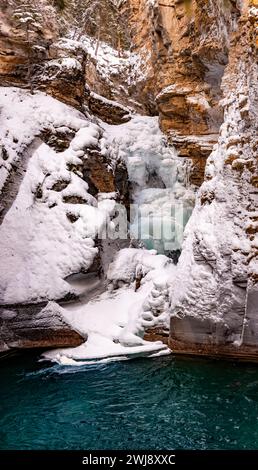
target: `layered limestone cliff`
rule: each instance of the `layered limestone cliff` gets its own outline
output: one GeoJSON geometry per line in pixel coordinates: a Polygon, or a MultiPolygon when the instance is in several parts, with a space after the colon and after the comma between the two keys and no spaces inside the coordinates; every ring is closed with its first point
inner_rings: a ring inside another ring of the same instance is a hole
{"type": "Polygon", "coordinates": [[[110,122],[119,123],[126,121],[130,111],[123,104],[139,110],[143,109],[141,103],[136,102],[134,97],[130,98],[127,89],[132,81],[131,77],[136,78],[140,72],[137,57],[131,57],[128,50],[129,44],[125,24],[119,14],[119,10],[111,0],[101,0],[93,4],[87,0],[82,1],[62,2],[47,0],[33,0],[29,3],[22,0],[1,1],[0,12],[0,86],[17,86],[32,90],[41,90],[64,102],[82,111],[85,104],[93,113],[110,122]]]}
{"type": "Polygon", "coordinates": [[[258,165],[257,142],[258,114],[256,33],[258,16],[258,9],[246,6],[243,10],[238,31],[233,36],[230,47],[229,62],[222,80],[224,116],[224,121],[220,129],[219,139],[207,161],[204,182],[198,194],[196,206],[186,230],[182,254],[179,263],[176,280],[171,289],[171,322],[170,345],[174,351],[198,354],[238,357],[258,360],[258,332],[257,328],[258,308],[258,298],[257,205],[258,201],[257,174],[258,165]]]}
{"type": "Polygon", "coordinates": [[[145,96],[154,96],[156,108],[159,114],[161,129],[168,134],[170,142],[177,148],[179,155],[190,157],[193,163],[191,174],[191,182],[199,186],[203,180],[206,159],[217,141],[219,128],[223,120],[223,111],[219,102],[221,98],[221,80],[227,63],[231,33],[237,29],[240,12],[240,2],[227,0],[210,1],[204,0],[175,0],[161,1],[129,0],[131,9],[132,39],[135,49],[146,57],[149,78],[145,85],[145,96]]]}

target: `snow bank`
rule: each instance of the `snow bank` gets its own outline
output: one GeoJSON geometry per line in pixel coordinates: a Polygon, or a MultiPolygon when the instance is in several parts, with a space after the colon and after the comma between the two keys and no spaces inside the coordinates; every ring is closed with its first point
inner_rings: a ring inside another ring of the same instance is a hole
{"type": "Polygon", "coordinates": [[[167,290],[168,282],[174,274],[175,266],[164,256],[146,250],[124,249],[119,252],[109,272],[109,281],[113,283],[114,279],[133,279],[140,263],[143,268],[144,275],[139,288],[135,291],[134,285],[124,286],[116,290],[107,291],[84,306],[80,308],[69,307],[64,310],[65,317],[77,330],[88,336],[87,342],[77,348],[61,349],[44,353],[44,358],[66,365],[81,365],[91,360],[111,360],[126,359],[141,356],[153,356],[159,354],[169,354],[170,350],[160,341],[150,342],[143,339],[145,329],[150,327],[167,318],[168,307],[167,298],[167,290]],[[124,265],[130,266],[129,271],[124,265]],[[118,270],[119,276],[115,275],[118,270]]]}
{"type": "Polygon", "coordinates": [[[165,267],[169,262],[167,257],[163,255],[158,255],[157,257],[157,252],[154,250],[150,250],[131,248],[125,248],[120,251],[113,262],[109,267],[107,274],[107,278],[109,282],[113,284],[114,287],[116,287],[120,281],[130,284],[134,281],[136,276],[137,270],[141,267],[143,276],[145,276],[150,270],[155,269],[161,269],[165,267]]]}

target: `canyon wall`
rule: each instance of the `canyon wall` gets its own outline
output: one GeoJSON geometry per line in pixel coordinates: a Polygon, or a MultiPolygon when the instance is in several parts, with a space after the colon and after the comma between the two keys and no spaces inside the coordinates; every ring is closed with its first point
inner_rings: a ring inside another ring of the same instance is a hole
{"type": "Polygon", "coordinates": [[[257,360],[258,346],[257,320],[258,316],[258,281],[257,206],[258,202],[257,167],[258,92],[257,87],[257,41],[256,34],[258,15],[258,9],[245,6],[242,11],[238,29],[231,39],[229,61],[222,80],[224,116],[224,121],[220,129],[219,139],[207,161],[204,181],[198,193],[196,206],[186,230],[182,253],[179,263],[176,281],[171,290],[171,322],[170,345],[174,351],[198,354],[238,357],[257,360]]]}
{"type": "Polygon", "coordinates": [[[190,157],[193,163],[191,174],[191,182],[199,187],[203,180],[206,160],[218,138],[219,127],[223,121],[223,111],[220,104],[221,94],[221,81],[227,61],[231,34],[237,27],[240,14],[240,2],[236,1],[213,0],[170,0],[164,1],[128,0],[131,8],[132,34],[132,39],[135,49],[147,58],[147,65],[149,71],[145,91],[146,96],[154,96],[155,105],[160,118],[161,129],[168,135],[170,143],[174,145],[181,156],[190,157]]]}
{"type": "Polygon", "coordinates": [[[70,2],[46,0],[32,0],[29,4],[22,0],[4,0],[0,6],[0,86],[16,86],[34,91],[41,90],[65,103],[83,111],[84,104],[94,114],[115,123],[121,123],[128,110],[121,107],[119,103],[127,105],[143,112],[144,106],[137,100],[138,96],[136,92],[128,93],[130,85],[130,75],[137,75],[137,65],[136,60],[131,64],[129,50],[129,34],[124,19],[126,12],[121,16],[116,3],[109,0],[99,0],[94,2],[87,0],[79,1],[75,0],[70,2]],[[105,103],[96,94],[103,96],[110,101],[105,103]],[[29,20],[26,27],[26,6],[29,20]],[[113,54],[113,60],[108,60],[113,54]],[[91,92],[95,93],[94,97],[91,92]]]}
{"type": "Polygon", "coordinates": [[[258,336],[257,332],[258,298],[257,274],[258,270],[257,247],[257,135],[258,118],[257,83],[257,1],[195,1],[187,0],[150,2],[129,0],[131,7],[131,20],[134,24],[132,38],[135,48],[147,58],[149,78],[146,82],[145,96],[154,96],[161,128],[168,136],[169,142],[177,148],[179,155],[190,158],[193,163],[190,176],[191,183],[201,187],[198,193],[196,207],[186,230],[182,254],[179,262],[177,278],[170,292],[171,310],[170,346],[174,352],[239,357],[257,361],[258,336]]]}

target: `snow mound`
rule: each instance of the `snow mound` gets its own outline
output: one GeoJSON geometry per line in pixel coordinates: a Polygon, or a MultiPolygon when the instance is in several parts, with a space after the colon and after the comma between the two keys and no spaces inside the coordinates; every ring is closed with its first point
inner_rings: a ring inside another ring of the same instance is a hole
{"type": "Polygon", "coordinates": [[[150,250],[131,248],[127,248],[120,250],[112,264],[109,267],[107,274],[108,283],[112,283],[113,287],[117,287],[120,282],[129,284],[133,282],[136,277],[137,271],[141,267],[143,276],[145,276],[150,270],[155,269],[161,269],[165,267],[169,262],[168,258],[163,255],[157,255],[157,252],[154,250],[150,250]]]}
{"type": "Polygon", "coordinates": [[[136,291],[133,284],[126,285],[116,290],[107,291],[80,308],[68,307],[64,310],[64,316],[76,329],[88,337],[87,341],[82,345],[76,348],[61,349],[45,352],[43,358],[66,365],[81,365],[93,360],[120,360],[143,356],[152,357],[158,355],[171,353],[169,348],[160,341],[150,342],[143,339],[145,330],[167,319],[168,305],[168,295],[167,291],[169,282],[175,271],[175,266],[164,256],[138,249],[124,249],[119,252],[109,272],[109,281],[113,282],[115,270],[119,268],[119,277],[125,280],[125,262],[130,266],[129,271],[131,271],[130,280],[137,274],[140,262],[145,275],[136,291]]]}

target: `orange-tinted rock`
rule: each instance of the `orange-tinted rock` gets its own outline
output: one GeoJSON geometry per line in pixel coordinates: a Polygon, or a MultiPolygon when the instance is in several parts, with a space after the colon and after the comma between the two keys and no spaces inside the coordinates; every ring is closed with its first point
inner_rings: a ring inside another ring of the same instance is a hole
{"type": "MultiPolygon", "coordinates": [[[[211,151],[213,144],[217,142],[219,128],[223,120],[223,113],[219,103],[221,96],[220,84],[228,58],[228,46],[232,30],[240,14],[236,2],[215,2],[211,0],[169,0],[165,2],[157,2],[153,8],[144,0],[128,0],[131,10],[130,20],[135,51],[147,56],[146,65],[148,72],[148,77],[145,83],[146,96],[156,95],[156,102],[159,114],[161,129],[169,135],[171,143],[175,145],[181,155],[193,158],[207,158],[211,151]]],[[[192,178],[200,184],[204,178],[202,168],[198,177],[192,178]]]]}

